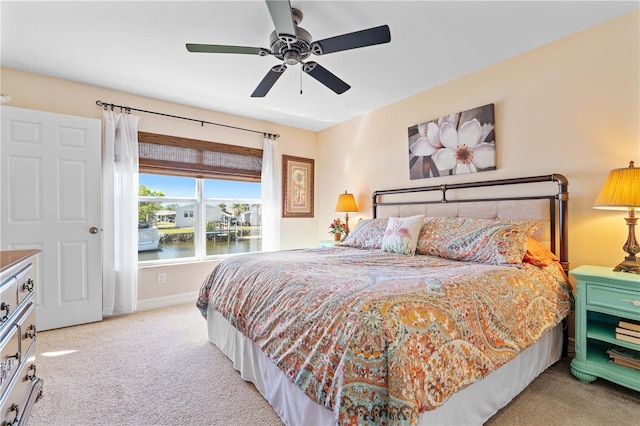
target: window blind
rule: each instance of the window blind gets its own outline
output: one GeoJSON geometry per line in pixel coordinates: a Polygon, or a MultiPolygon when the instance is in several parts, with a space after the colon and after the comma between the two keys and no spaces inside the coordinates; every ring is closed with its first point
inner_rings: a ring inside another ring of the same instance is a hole
{"type": "Polygon", "coordinates": [[[165,135],[143,132],[138,132],[139,160],[139,172],[144,173],[183,176],[202,178],[232,180],[239,180],[253,182],[260,182],[262,166],[262,157],[263,153],[262,149],[251,148],[165,135]]]}

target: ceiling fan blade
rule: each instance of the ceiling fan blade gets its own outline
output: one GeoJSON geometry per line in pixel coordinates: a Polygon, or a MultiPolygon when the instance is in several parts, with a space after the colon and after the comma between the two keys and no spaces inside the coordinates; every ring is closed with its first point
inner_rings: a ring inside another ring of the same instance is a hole
{"type": "Polygon", "coordinates": [[[263,48],[254,47],[236,46],[219,45],[199,44],[195,44],[187,43],[186,47],[189,52],[206,53],[221,53],[244,54],[252,54],[256,55],[265,56],[272,53],[268,50],[263,48]]]}
{"type": "Polygon", "coordinates": [[[391,38],[388,25],[376,27],[354,32],[316,41],[311,44],[311,50],[315,55],[320,55],[342,51],[357,48],[386,43],[390,42],[391,38]]]}
{"type": "Polygon", "coordinates": [[[282,0],[266,0],[266,3],[277,33],[279,38],[287,42],[293,42],[297,39],[296,30],[291,7],[289,0],[284,1],[282,0]]]}
{"type": "Polygon", "coordinates": [[[341,94],[350,89],[351,86],[317,63],[312,61],[304,63],[303,67],[303,71],[311,76],[324,85],[338,94],[341,94]]]}
{"type": "Polygon", "coordinates": [[[285,64],[282,64],[272,67],[251,95],[251,97],[264,97],[269,91],[275,83],[282,75],[287,68],[285,64]]]}

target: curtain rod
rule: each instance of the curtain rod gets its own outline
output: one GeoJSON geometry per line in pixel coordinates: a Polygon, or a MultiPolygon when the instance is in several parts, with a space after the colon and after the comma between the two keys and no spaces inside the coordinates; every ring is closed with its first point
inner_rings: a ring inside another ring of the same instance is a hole
{"type": "Polygon", "coordinates": [[[110,103],[106,103],[100,100],[96,100],[96,105],[113,110],[115,108],[119,108],[128,112],[133,111],[157,115],[190,121],[197,122],[204,126],[204,124],[219,126],[228,128],[238,130],[261,134],[265,137],[277,139],[280,135],[238,127],[196,119],[174,115],[151,111],[110,103]]]}

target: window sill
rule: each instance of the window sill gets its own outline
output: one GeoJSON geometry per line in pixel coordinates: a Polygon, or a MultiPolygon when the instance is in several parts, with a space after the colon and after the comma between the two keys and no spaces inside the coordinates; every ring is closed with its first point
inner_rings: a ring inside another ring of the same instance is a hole
{"type": "Polygon", "coordinates": [[[175,266],[192,264],[211,263],[219,262],[229,257],[250,253],[257,253],[255,252],[246,252],[244,253],[236,253],[228,254],[206,257],[201,259],[193,258],[175,259],[155,260],[142,262],[138,262],[138,269],[148,269],[160,267],[175,266]]]}

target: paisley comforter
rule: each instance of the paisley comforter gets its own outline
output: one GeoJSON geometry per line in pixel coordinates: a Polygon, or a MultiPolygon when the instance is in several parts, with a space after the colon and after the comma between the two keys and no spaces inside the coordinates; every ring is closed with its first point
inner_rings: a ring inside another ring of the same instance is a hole
{"type": "Polygon", "coordinates": [[[544,332],[562,320],[570,311],[571,295],[565,275],[555,264],[543,268],[527,264],[517,268],[448,260],[430,256],[408,256],[344,247],[332,247],[239,255],[219,263],[202,285],[197,305],[205,318],[208,306],[219,311],[230,323],[258,345],[292,382],[316,402],[333,411],[338,424],[411,424],[417,421],[419,413],[437,408],[456,392],[489,374],[535,342],[544,332]]]}

